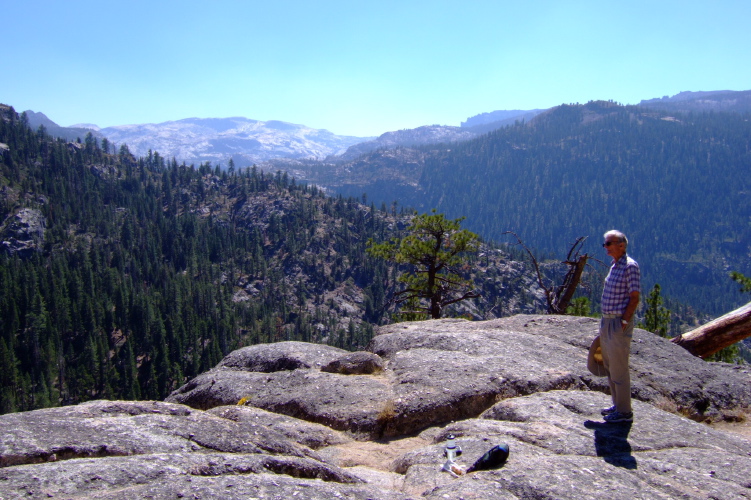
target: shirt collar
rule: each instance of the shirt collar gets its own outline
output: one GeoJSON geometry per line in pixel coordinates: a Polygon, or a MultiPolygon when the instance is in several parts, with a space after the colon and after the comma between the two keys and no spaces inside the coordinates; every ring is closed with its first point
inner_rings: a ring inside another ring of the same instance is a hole
{"type": "Polygon", "coordinates": [[[628,257],[627,253],[624,253],[618,260],[613,263],[614,266],[623,265],[625,265],[627,262],[628,257]]]}

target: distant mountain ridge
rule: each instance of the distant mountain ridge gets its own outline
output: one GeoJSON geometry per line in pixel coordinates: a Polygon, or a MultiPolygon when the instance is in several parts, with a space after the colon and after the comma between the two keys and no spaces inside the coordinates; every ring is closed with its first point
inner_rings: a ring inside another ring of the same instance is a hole
{"type": "Polygon", "coordinates": [[[751,90],[743,91],[705,91],[695,92],[685,91],[670,97],[666,96],[648,100],[643,100],[639,103],[639,107],[644,107],[674,112],[696,112],[723,111],[739,113],[746,113],[751,112],[751,90]]]}
{"type": "Polygon", "coordinates": [[[478,135],[476,132],[458,127],[434,125],[385,133],[375,139],[359,143],[349,147],[345,153],[338,156],[337,160],[351,160],[379,149],[392,149],[398,147],[410,147],[440,143],[448,143],[472,139],[478,135]]]}
{"type": "Polygon", "coordinates": [[[471,130],[477,134],[485,133],[513,124],[518,121],[529,121],[547,109],[534,109],[532,110],[499,110],[487,113],[482,113],[469,118],[464,122],[461,123],[461,128],[471,130]]]}
{"type": "Polygon", "coordinates": [[[261,121],[238,117],[224,118],[190,118],[156,124],[128,125],[103,128],[99,131],[110,140],[119,144],[126,143],[136,156],[146,155],[149,149],[159,151],[162,156],[173,157],[190,162],[202,162],[207,161],[226,164],[231,157],[237,166],[247,166],[277,157],[322,159],[333,154],[342,153],[350,146],[365,139],[357,137],[336,135],[328,131],[275,120],[261,121]]]}
{"type": "Polygon", "coordinates": [[[135,124],[100,128],[90,123],[74,127],[60,127],[42,113],[26,110],[30,127],[36,128],[43,124],[50,135],[66,138],[71,141],[83,139],[88,132],[99,138],[105,137],[117,146],[127,144],[130,152],[137,156],[146,156],[149,150],[158,151],[162,157],[170,158],[174,157],[187,163],[210,162],[226,166],[231,157],[238,168],[278,158],[299,159],[304,158],[321,160],[329,156],[344,153],[349,146],[372,138],[337,135],[323,129],[317,129],[276,120],[262,121],[240,117],[218,118],[190,118],[153,124],[135,124]]]}
{"type": "Polygon", "coordinates": [[[78,139],[83,139],[89,132],[99,138],[104,137],[98,132],[98,128],[93,128],[89,126],[78,125],[70,127],[62,127],[50,119],[43,112],[35,112],[31,110],[25,111],[30,126],[34,129],[38,129],[39,126],[44,126],[48,134],[55,137],[61,137],[72,142],[78,139]]]}
{"type": "MultiPolygon", "coordinates": [[[[428,125],[410,129],[386,132],[378,137],[340,136],[325,130],[275,120],[261,121],[241,117],[219,118],[189,118],[155,124],[136,124],[100,128],[92,124],[80,124],[73,127],[60,127],[42,113],[26,110],[30,125],[35,128],[42,124],[51,135],[74,141],[90,132],[97,138],[105,137],[118,146],[125,143],[136,156],[146,156],[149,150],[158,151],[161,156],[191,163],[209,161],[226,167],[231,157],[237,167],[268,162],[267,166],[298,174],[297,163],[303,161],[349,162],[379,150],[453,143],[471,140],[479,136],[518,122],[529,122],[548,109],[517,110],[498,110],[469,117],[460,127],[441,125],[428,125]]],[[[719,91],[682,92],[674,96],[643,100],[639,103],[639,107],[676,112],[727,111],[740,113],[751,112],[751,91],[719,91]]]]}
{"type": "Polygon", "coordinates": [[[104,137],[118,146],[125,144],[135,156],[146,156],[149,150],[158,151],[161,156],[191,163],[208,161],[226,166],[231,157],[237,167],[261,164],[274,160],[274,166],[291,171],[298,160],[350,161],[377,150],[466,141],[492,130],[508,125],[519,119],[529,120],[543,110],[521,111],[498,111],[471,118],[460,127],[440,125],[432,125],[403,130],[386,132],[377,138],[369,137],[340,136],[325,130],[274,120],[264,122],[241,117],[219,118],[191,118],[154,124],[142,124],[124,125],[101,128],[93,124],[79,124],[72,127],[61,127],[40,112],[26,110],[31,128],[44,126],[50,134],[72,141],[84,138],[89,132],[99,139],[104,137]]]}

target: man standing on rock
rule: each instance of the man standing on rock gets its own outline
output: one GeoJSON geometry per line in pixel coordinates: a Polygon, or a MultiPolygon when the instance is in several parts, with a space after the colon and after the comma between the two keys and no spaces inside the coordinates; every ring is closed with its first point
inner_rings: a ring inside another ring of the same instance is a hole
{"type": "Polygon", "coordinates": [[[600,327],[600,342],[602,350],[603,362],[607,374],[614,406],[601,410],[605,421],[609,423],[633,422],[629,366],[630,344],[632,339],[634,324],[634,314],[639,303],[640,293],[640,270],[637,262],[628,256],[626,252],[628,243],[626,236],[620,231],[612,230],[605,233],[603,246],[613,262],[604,284],[601,303],[602,317],[600,327]]]}

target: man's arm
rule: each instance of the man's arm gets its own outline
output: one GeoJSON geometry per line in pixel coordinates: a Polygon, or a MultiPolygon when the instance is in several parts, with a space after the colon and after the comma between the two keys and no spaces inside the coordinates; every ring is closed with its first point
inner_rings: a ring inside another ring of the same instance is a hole
{"type": "Polygon", "coordinates": [[[632,291],[629,296],[629,301],[627,306],[621,318],[630,323],[633,317],[635,311],[639,304],[640,292],[638,291],[632,291]]]}

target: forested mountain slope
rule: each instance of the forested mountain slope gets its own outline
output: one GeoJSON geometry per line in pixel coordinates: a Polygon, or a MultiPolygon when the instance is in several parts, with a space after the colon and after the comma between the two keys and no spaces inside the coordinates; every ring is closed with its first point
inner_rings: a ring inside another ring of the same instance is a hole
{"type": "MultiPolygon", "coordinates": [[[[317,189],[299,185],[285,174],[269,175],[257,170],[223,171],[206,162],[197,167],[166,160],[155,152],[136,159],[124,145],[112,152],[110,144],[88,135],[81,143],[51,138],[43,128],[32,130],[9,106],[0,106],[0,331],[0,413],[98,399],[161,399],[190,378],[216,365],[231,350],[254,343],[293,340],[325,343],[348,349],[362,349],[372,337],[372,326],[387,318],[384,303],[394,283],[395,271],[365,256],[367,239],[381,240],[395,235],[406,226],[409,218],[348,199],[327,197],[317,189]]],[[[469,267],[484,297],[457,312],[483,318],[540,310],[539,292],[526,268],[497,249],[487,248],[469,267]]]]}
{"type": "MultiPolygon", "coordinates": [[[[728,270],[751,271],[751,124],[748,115],[733,113],[675,114],[602,101],[579,105],[563,105],[542,114],[530,122],[500,129],[473,140],[419,151],[420,163],[408,162],[400,169],[392,153],[389,169],[412,174],[412,178],[393,184],[380,178],[374,183],[351,183],[338,189],[344,193],[364,192],[377,203],[394,201],[423,210],[434,208],[448,216],[466,215],[466,226],[486,238],[502,241],[504,231],[515,230],[529,247],[560,256],[578,236],[590,236],[584,250],[597,257],[606,258],[599,247],[601,234],[610,228],[622,229],[631,239],[630,253],[642,264],[646,287],[659,281],[665,295],[715,315],[724,313],[744,301],[728,277],[728,270]]],[[[356,169],[368,170],[368,166],[383,161],[379,158],[351,163],[349,179],[357,178],[356,169]]]]}
{"type": "Polygon", "coordinates": [[[697,92],[685,91],[673,96],[666,96],[656,99],[642,100],[638,106],[672,112],[692,112],[697,113],[715,111],[713,112],[723,111],[739,113],[751,113],[751,91],[721,91],[701,91],[697,92]]]}

